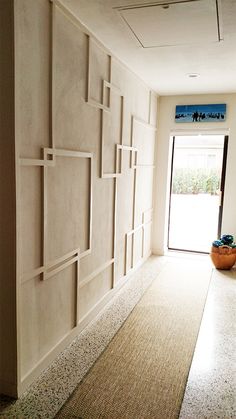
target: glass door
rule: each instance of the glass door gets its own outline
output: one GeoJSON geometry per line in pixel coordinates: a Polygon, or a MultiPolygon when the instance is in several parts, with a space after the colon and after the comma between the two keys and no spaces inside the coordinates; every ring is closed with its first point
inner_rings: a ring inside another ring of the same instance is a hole
{"type": "Polygon", "coordinates": [[[228,138],[223,135],[192,135],[188,136],[175,136],[173,139],[173,146],[169,211],[168,248],[175,250],[181,250],[207,253],[210,251],[211,243],[220,235],[222,212],[227,148],[228,138]]]}

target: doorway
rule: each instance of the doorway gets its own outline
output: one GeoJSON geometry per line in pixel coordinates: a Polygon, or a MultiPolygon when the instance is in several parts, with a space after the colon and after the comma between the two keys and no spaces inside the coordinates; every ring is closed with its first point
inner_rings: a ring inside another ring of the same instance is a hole
{"type": "Polygon", "coordinates": [[[209,253],[212,241],[220,237],[221,231],[225,176],[228,140],[228,136],[220,135],[211,135],[191,135],[177,136],[173,137],[170,195],[169,204],[168,243],[168,249],[204,253],[209,253]]]}

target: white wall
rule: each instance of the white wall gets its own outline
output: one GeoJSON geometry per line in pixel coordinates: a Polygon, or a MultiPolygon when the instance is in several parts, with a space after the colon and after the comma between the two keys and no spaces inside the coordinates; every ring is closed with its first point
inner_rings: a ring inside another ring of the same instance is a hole
{"type": "Polygon", "coordinates": [[[169,186],[170,182],[170,163],[172,151],[170,137],[172,132],[177,130],[188,131],[192,131],[199,133],[204,130],[229,130],[229,139],[224,202],[223,218],[222,223],[222,233],[229,233],[236,236],[236,195],[235,190],[236,168],[235,162],[236,158],[236,94],[221,94],[217,95],[202,95],[180,96],[173,96],[161,97],[160,101],[158,117],[158,133],[156,155],[155,190],[154,215],[153,238],[153,252],[157,254],[163,254],[166,249],[168,213],[169,186]],[[227,103],[227,116],[225,122],[199,123],[175,123],[175,105],[202,104],[210,104],[213,103],[227,103]]]}

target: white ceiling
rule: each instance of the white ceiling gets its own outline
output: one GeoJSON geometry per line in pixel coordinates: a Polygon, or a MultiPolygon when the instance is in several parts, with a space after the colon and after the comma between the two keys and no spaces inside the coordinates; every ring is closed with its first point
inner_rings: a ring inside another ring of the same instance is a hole
{"type": "Polygon", "coordinates": [[[218,17],[217,13],[216,0],[191,0],[187,1],[181,1],[170,5],[166,4],[161,5],[157,4],[140,7],[120,8],[118,9],[127,25],[133,33],[140,46],[144,48],[150,48],[167,46],[188,45],[219,41],[218,24],[218,17]],[[198,30],[201,25],[201,31],[198,30]]]}
{"type": "Polygon", "coordinates": [[[216,93],[231,93],[236,92],[236,0],[94,0],[60,0],[64,5],[99,39],[123,62],[160,95],[216,93]],[[197,73],[201,76],[197,78],[188,78],[188,73],[197,73]],[[216,7],[218,3],[218,14],[216,7]]]}

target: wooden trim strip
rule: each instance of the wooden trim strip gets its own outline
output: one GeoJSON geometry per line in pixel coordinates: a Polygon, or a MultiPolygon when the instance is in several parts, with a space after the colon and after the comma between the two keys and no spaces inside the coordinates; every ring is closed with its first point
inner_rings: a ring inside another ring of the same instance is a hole
{"type": "MultiPolygon", "coordinates": [[[[123,97],[121,90],[117,87],[114,85],[110,83],[112,82],[108,82],[105,80],[103,80],[103,86],[108,88],[118,95],[123,97]]],[[[109,76],[111,79],[111,74],[109,76]]],[[[110,55],[109,56],[110,58],[110,55]]]]}
{"type": "Polygon", "coordinates": [[[93,157],[93,153],[87,152],[77,151],[73,150],[61,149],[54,149],[46,148],[44,149],[46,153],[46,154],[58,156],[65,157],[70,157],[87,158],[91,158],[93,157]]]}
{"type": "Polygon", "coordinates": [[[72,264],[78,261],[79,260],[79,256],[78,255],[74,257],[58,267],[54,269],[49,272],[45,272],[44,276],[44,280],[46,280],[50,279],[50,278],[66,268],[72,264]]]}
{"type": "MultiPolygon", "coordinates": [[[[89,209],[89,244],[88,248],[89,247],[88,251],[91,252],[92,248],[92,225],[93,225],[92,221],[93,217],[93,156],[92,154],[90,161],[90,189],[89,194],[90,198],[89,209]]],[[[85,254],[84,255],[85,257],[85,254]]]]}
{"type": "MultiPolygon", "coordinates": [[[[133,230],[135,225],[136,211],[136,194],[137,176],[137,172],[138,171],[134,170],[134,176],[133,193],[133,206],[132,223],[132,228],[133,230]]],[[[131,266],[133,269],[134,265],[134,252],[135,242],[134,235],[132,235],[132,251],[131,266]]]]}
{"type": "Polygon", "coordinates": [[[47,264],[46,268],[45,268],[46,270],[50,269],[59,264],[64,262],[65,261],[69,258],[80,254],[80,250],[81,249],[77,248],[72,251],[69,252],[61,257],[58,258],[54,260],[47,264]]]}
{"type": "Polygon", "coordinates": [[[140,124],[141,124],[146,127],[155,131],[157,130],[157,127],[145,121],[140,118],[133,115],[133,117],[134,121],[140,124]]]}
{"type": "Polygon", "coordinates": [[[131,230],[131,231],[125,234],[129,237],[136,233],[138,231],[142,228],[143,228],[143,224],[140,224],[140,225],[131,230]]]}
{"type": "Polygon", "coordinates": [[[87,34],[87,75],[86,73],[87,79],[87,84],[86,93],[85,102],[88,103],[89,103],[90,93],[90,81],[91,63],[91,47],[90,42],[91,44],[90,37],[87,33],[86,36],[87,34]]]}
{"type": "Polygon", "coordinates": [[[21,284],[22,284],[36,277],[37,276],[38,276],[43,273],[45,269],[44,266],[40,266],[42,267],[36,268],[32,270],[27,273],[23,274],[21,277],[21,282],[20,280],[21,284]]]}
{"type": "Polygon", "coordinates": [[[126,276],[129,270],[128,267],[128,240],[129,236],[127,233],[125,236],[125,274],[126,276]]]}
{"type": "Polygon", "coordinates": [[[87,249],[81,253],[80,254],[80,255],[79,259],[83,259],[82,258],[87,256],[90,254],[91,254],[91,249],[87,249]]]}
{"type": "Polygon", "coordinates": [[[120,94],[120,93],[119,89],[113,88],[113,86],[109,83],[103,80],[104,85],[109,86],[110,90],[110,91],[114,91],[120,98],[120,133],[119,144],[116,144],[115,157],[115,173],[110,173],[104,172],[103,167],[103,157],[105,145],[104,136],[104,110],[102,110],[101,133],[101,149],[100,151],[101,155],[100,159],[101,169],[101,178],[109,178],[118,177],[122,172],[122,152],[119,161],[119,166],[121,167],[118,167],[118,154],[117,150],[121,149],[122,151],[123,143],[123,138],[124,116],[124,96],[120,94]]]}
{"type": "Polygon", "coordinates": [[[64,262],[66,262],[68,258],[75,257],[76,255],[80,256],[80,249],[78,248],[66,254],[61,257],[54,260],[47,264],[47,266],[42,266],[38,268],[36,268],[26,273],[21,276],[21,284],[30,280],[43,273],[47,274],[47,270],[54,270],[51,268],[56,267],[58,266],[56,265],[63,264],[60,266],[64,266],[64,262]]]}
{"type": "Polygon", "coordinates": [[[138,151],[138,149],[134,147],[125,145],[117,144],[116,143],[116,147],[119,149],[126,151],[136,151],[134,152],[138,151]]]}
{"type": "Polygon", "coordinates": [[[106,178],[116,178],[121,176],[121,173],[103,173],[101,177],[105,179],[106,178]]]}
{"type": "Polygon", "coordinates": [[[149,103],[148,118],[148,124],[151,125],[150,120],[151,122],[151,104],[152,96],[152,92],[150,89],[149,94],[149,103]]]}
{"type": "Polygon", "coordinates": [[[39,166],[43,167],[44,166],[48,166],[48,163],[50,163],[50,161],[38,159],[26,158],[20,158],[19,161],[20,165],[23,166],[39,166]]]}
{"type": "MultiPolygon", "coordinates": [[[[47,170],[47,166],[44,166],[43,173],[43,192],[42,190],[43,198],[43,235],[42,240],[43,256],[42,254],[43,266],[45,267],[47,264],[47,229],[48,221],[47,223],[48,216],[48,212],[47,207],[48,209],[47,202],[47,176],[48,172],[47,170]]],[[[44,268],[43,275],[43,278],[44,280],[45,270],[44,268]]]]}
{"type": "Polygon", "coordinates": [[[134,268],[134,244],[135,246],[134,237],[136,232],[142,229],[142,259],[144,256],[145,236],[145,228],[148,224],[152,223],[152,217],[149,221],[145,221],[145,214],[147,213],[151,213],[152,215],[153,209],[154,208],[150,208],[142,212],[142,224],[141,224],[134,228],[125,235],[125,276],[132,269],[134,268]],[[128,240],[130,236],[132,240],[131,259],[131,267],[132,268],[128,269],[128,240]]]}
{"type": "Polygon", "coordinates": [[[80,262],[79,257],[76,264],[76,293],[75,310],[75,323],[77,327],[79,323],[79,286],[80,268],[80,262]]]}
{"type": "Polygon", "coordinates": [[[114,178],[114,202],[113,221],[113,261],[114,259],[113,267],[112,286],[112,288],[114,288],[116,283],[116,267],[115,263],[116,259],[116,246],[117,228],[116,220],[117,218],[117,180],[118,179],[114,178]]]}
{"type": "Polygon", "coordinates": [[[49,125],[50,123],[49,130],[50,144],[51,148],[54,148],[54,141],[55,125],[54,110],[55,98],[54,77],[55,64],[55,60],[56,52],[55,54],[56,47],[56,43],[55,41],[56,37],[55,33],[56,27],[56,7],[54,3],[53,2],[51,9],[51,30],[50,37],[51,35],[50,52],[50,83],[49,104],[49,113],[50,111],[49,120],[49,125]]]}
{"type": "Polygon", "coordinates": [[[106,105],[101,104],[90,98],[87,98],[89,99],[85,102],[89,105],[102,110],[109,113],[111,112],[109,107],[105,106],[106,105]]]}

